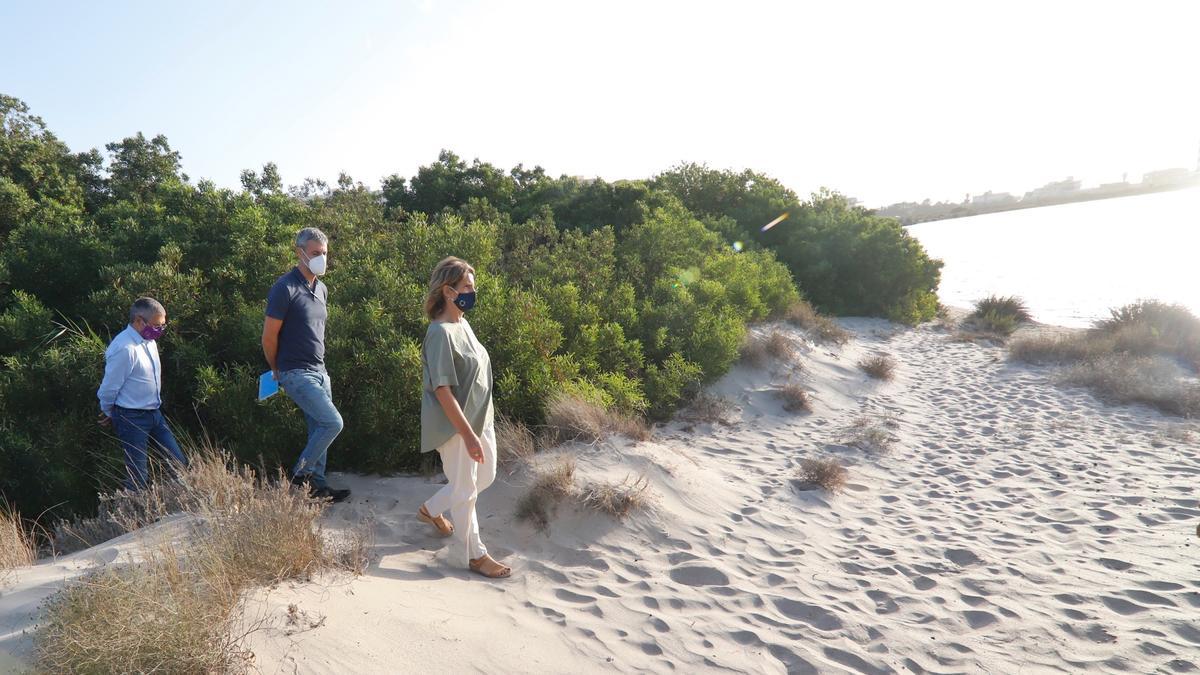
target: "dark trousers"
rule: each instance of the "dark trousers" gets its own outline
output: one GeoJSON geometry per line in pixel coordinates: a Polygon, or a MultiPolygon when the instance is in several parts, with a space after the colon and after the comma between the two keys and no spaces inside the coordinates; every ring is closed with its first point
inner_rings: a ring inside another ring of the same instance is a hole
{"type": "Polygon", "coordinates": [[[114,430],[121,443],[124,452],[127,476],[125,487],[129,489],[141,489],[147,485],[149,478],[149,468],[148,447],[153,442],[154,451],[174,470],[178,466],[186,467],[188,463],[160,410],[138,410],[119,407],[114,408],[113,419],[114,430]]]}

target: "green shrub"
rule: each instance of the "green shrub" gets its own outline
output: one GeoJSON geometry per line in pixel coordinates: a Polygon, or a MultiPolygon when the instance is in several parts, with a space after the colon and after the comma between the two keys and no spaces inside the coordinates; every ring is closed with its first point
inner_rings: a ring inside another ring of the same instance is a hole
{"type": "Polygon", "coordinates": [[[800,299],[797,280],[823,310],[882,314],[898,311],[913,322],[926,311],[938,268],[903,231],[829,193],[802,205],[776,181],[750,172],[729,177],[697,170],[676,179],[612,182],[548,176],[540,167],[504,169],[444,152],[410,179],[388,177],[378,195],[345,175],[332,186],[312,179],[286,190],[274,164],[243,173],[240,191],[189,181],[167,139],[136,134],[96,152],[73,154],[15,99],[0,96],[0,383],[0,491],[27,514],[60,504],[55,516],[88,513],[123,474],[117,441],[95,424],[97,391],[107,341],[125,327],[130,301],[143,294],[158,298],[167,308],[170,327],[162,341],[164,411],[181,433],[207,431],[246,461],[270,468],[292,464],[306,437],[304,418],[285,395],[257,404],[254,381],[266,368],[259,346],[265,297],[272,283],[293,265],[292,238],[300,226],[319,226],[331,237],[327,354],[335,401],[347,424],[329,454],[330,469],[387,472],[419,467],[420,345],[428,325],[421,306],[431,268],[446,255],[462,256],[478,269],[479,305],[468,319],[492,357],[497,410],[532,429],[543,423],[551,396],[583,381],[617,414],[664,419],[734,363],[748,322],[781,316],[800,299]],[[791,218],[767,233],[758,232],[764,221],[790,210],[791,218]]]}
{"type": "Polygon", "coordinates": [[[703,371],[697,364],[686,361],[679,353],[673,353],[660,365],[652,365],[647,368],[645,385],[647,397],[651,403],[648,412],[649,416],[653,419],[661,420],[667,417],[686,400],[698,393],[703,377],[703,371]]]}
{"type": "Polygon", "coordinates": [[[997,319],[1010,320],[1013,325],[1030,322],[1032,318],[1023,300],[1015,296],[1009,296],[1005,297],[992,295],[977,301],[974,307],[974,311],[967,319],[982,319],[986,317],[997,319]]]}

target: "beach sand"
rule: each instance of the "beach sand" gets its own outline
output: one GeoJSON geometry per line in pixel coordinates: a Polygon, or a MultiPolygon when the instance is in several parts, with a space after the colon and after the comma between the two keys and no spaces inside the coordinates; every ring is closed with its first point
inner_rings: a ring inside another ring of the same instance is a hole
{"type": "MultiPolygon", "coordinates": [[[[266,618],[271,625],[249,639],[263,673],[818,672],[1183,672],[1200,667],[1200,504],[1197,500],[1200,436],[1185,422],[1140,406],[1105,406],[1084,390],[1057,387],[1053,369],[1009,363],[1001,347],[959,342],[933,325],[909,329],[877,320],[842,320],[856,337],[841,348],[813,344],[788,326],[754,328],[783,331],[796,341],[802,373],[782,365],[739,366],[710,389],[734,405],[729,425],[679,420],[658,428],[648,443],[614,439],[593,445],[570,445],[534,458],[540,464],[563,452],[576,456],[578,481],[647,476],[652,506],[623,523],[566,504],[543,533],[515,520],[514,505],[530,479],[528,469],[501,475],[477,504],[483,536],[494,556],[514,566],[514,578],[493,582],[447,566],[444,541],[412,515],[439,486],[439,477],[334,477],[354,489],[354,501],[329,508],[325,520],[330,531],[371,520],[375,557],[363,577],[335,576],[256,591],[247,604],[248,616],[266,618]],[[796,470],[805,458],[835,458],[849,470],[845,491],[831,495],[799,482],[796,470]],[[854,447],[849,430],[864,415],[893,438],[889,452],[854,447]],[[813,393],[812,412],[786,413],[774,390],[792,379],[813,393]],[[871,381],[855,366],[861,357],[881,351],[898,362],[894,381],[871,381]]],[[[89,551],[17,571],[0,593],[0,672],[28,655],[38,601],[94,564],[119,562],[137,537],[129,535],[89,551]]]]}

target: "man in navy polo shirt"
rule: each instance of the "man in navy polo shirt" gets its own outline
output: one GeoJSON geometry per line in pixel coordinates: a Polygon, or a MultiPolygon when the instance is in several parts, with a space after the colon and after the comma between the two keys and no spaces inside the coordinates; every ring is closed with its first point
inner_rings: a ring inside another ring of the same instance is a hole
{"type": "Polygon", "coordinates": [[[325,473],[328,448],[343,428],[343,420],[332,400],[331,381],[324,364],[324,336],[327,317],[327,287],[317,278],[327,272],[328,238],[320,229],[309,227],[298,232],[295,243],[298,264],[275,282],[268,295],[262,342],[265,357],[281,389],[301,408],[307,421],[308,441],[292,471],[292,484],[306,487],[313,496],[339,502],[347,499],[351,491],[330,489],[326,481],[325,473]]]}

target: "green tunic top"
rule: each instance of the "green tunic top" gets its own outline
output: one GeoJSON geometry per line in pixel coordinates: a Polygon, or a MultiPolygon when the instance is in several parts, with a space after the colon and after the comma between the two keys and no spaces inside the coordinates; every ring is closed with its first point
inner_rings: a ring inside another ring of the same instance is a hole
{"type": "Polygon", "coordinates": [[[494,416],[492,398],[493,380],[489,354],[478,340],[466,319],[462,318],[457,322],[434,321],[429,325],[422,348],[423,373],[423,394],[421,412],[421,452],[433,451],[448,442],[457,432],[434,393],[439,386],[449,386],[472,429],[479,435],[493,423],[494,416]]]}

